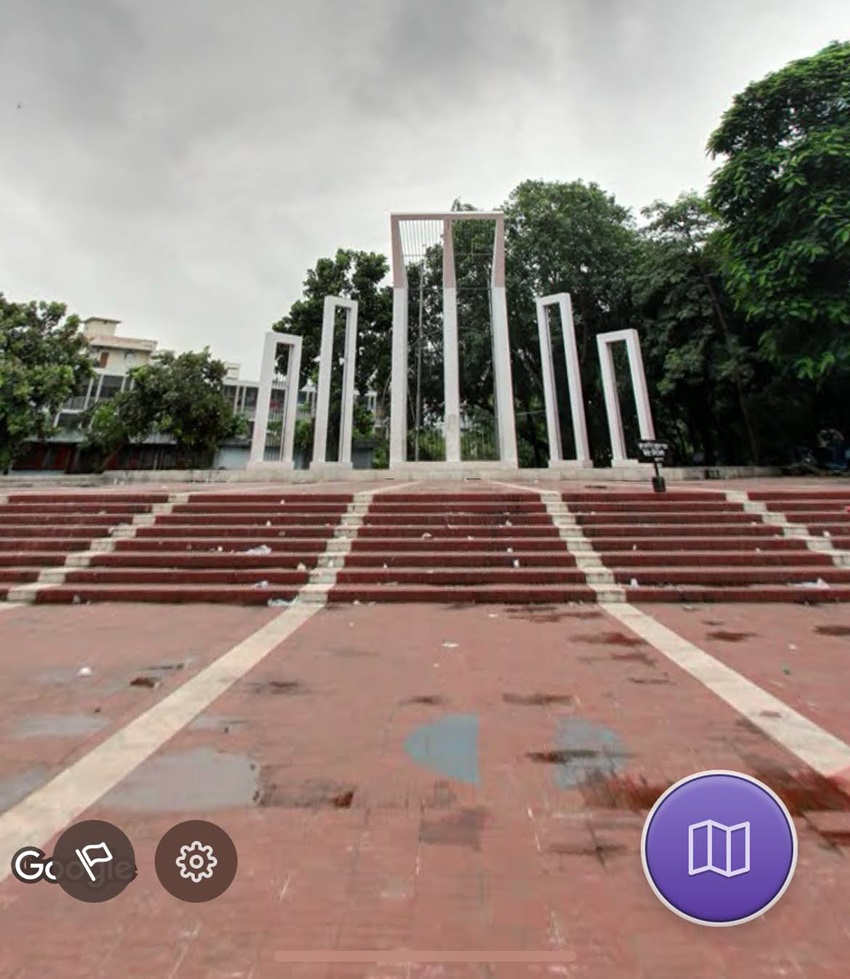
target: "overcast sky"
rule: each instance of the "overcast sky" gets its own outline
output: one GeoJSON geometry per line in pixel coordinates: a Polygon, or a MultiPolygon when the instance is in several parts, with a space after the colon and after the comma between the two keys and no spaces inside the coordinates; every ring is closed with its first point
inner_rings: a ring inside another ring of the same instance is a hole
{"type": "Polygon", "coordinates": [[[691,188],[703,189],[712,166],[705,156],[705,140],[736,92],[791,59],[812,54],[833,39],[846,39],[850,13],[845,0],[237,0],[1,0],[0,5],[0,289],[11,300],[58,299],[80,315],[120,318],[124,335],[156,338],[164,348],[199,349],[208,344],[218,357],[243,363],[243,376],[256,377],[263,333],[299,296],[306,269],[341,246],[389,252],[389,213],[394,210],[444,210],[458,196],[480,208],[498,207],[522,179],[595,180],[633,209],[691,188]]]}

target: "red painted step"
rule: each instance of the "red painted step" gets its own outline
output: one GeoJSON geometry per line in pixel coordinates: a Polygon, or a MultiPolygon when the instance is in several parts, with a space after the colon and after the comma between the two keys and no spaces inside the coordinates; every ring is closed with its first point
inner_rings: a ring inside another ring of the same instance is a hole
{"type": "Polygon", "coordinates": [[[39,567],[49,567],[63,564],[67,556],[66,552],[54,551],[48,551],[44,552],[36,551],[21,552],[22,551],[0,551],[0,567],[18,567],[22,566],[39,567]]]}
{"type": "Polygon", "coordinates": [[[464,589],[457,586],[441,586],[337,585],[331,589],[327,600],[333,603],[372,602],[395,602],[455,604],[461,603],[512,604],[520,605],[539,604],[591,603],[596,601],[596,594],[591,588],[578,586],[569,587],[545,585],[531,586],[491,585],[464,589]]]}
{"type": "Polygon", "coordinates": [[[850,586],[836,586],[826,589],[795,587],[780,587],[767,585],[752,587],[717,587],[683,586],[664,588],[625,588],[626,600],[633,603],[688,603],[692,604],[711,603],[781,603],[818,604],[850,601],[850,586]]]}
{"type": "Polygon", "coordinates": [[[260,589],[242,585],[222,586],[194,585],[131,585],[73,584],[45,588],[35,595],[36,604],[65,604],[73,602],[130,602],[137,603],[266,605],[271,601],[293,601],[297,594],[297,589],[278,586],[260,589]]]}
{"type": "Polygon", "coordinates": [[[280,551],[301,553],[306,550],[314,549],[319,553],[324,550],[327,544],[328,536],[298,537],[272,537],[267,533],[225,538],[220,536],[206,538],[196,537],[185,539],[169,537],[161,538],[146,537],[118,538],[114,539],[114,552],[126,551],[143,552],[147,551],[162,552],[188,551],[199,553],[232,553],[238,555],[244,554],[258,547],[268,547],[274,552],[280,551]]]}
{"type": "MultiPolygon", "coordinates": [[[[815,570],[809,567],[799,568],[785,566],[777,568],[723,568],[713,567],[691,568],[644,568],[633,573],[641,587],[673,585],[732,586],[750,586],[815,582],[819,579],[831,584],[845,584],[850,588],[850,568],[819,567],[815,570]]],[[[629,584],[632,576],[632,571],[616,570],[615,579],[622,584],[629,584]]]]}
{"type": "Polygon", "coordinates": [[[6,539],[15,538],[66,538],[73,532],[75,536],[87,535],[89,540],[95,537],[104,536],[115,523],[108,521],[101,525],[83,525],[72,523],[58,525],[44,521],[36,524],[17,526],[7,526],[0,522],[0,538],[6,539]]]}
{"type": "Polygon", "coordinates": [[[754,519],[752,514],[742,512],[719,512],[708,515],[701,511],[674,513],[668,511],[658,512],[645,512],[637,514],[603,514],[585,513],[576,515],[576,522],[583,527],[620,526],[640,526],[663,525],[671,526],[692,525],[705,525],[709,521],[718,528],[733,527],[740,525],[757,525],[764,526],[760,520],[754,519]]]}
{"type": "Polygon", "coordinates": [[[241,538],[251,533],[259,538],[264,535],[269,538],[268,544],[278,537],[304,538],[332,537],[337,525],[329,522],[318,523],[313,525],[294,525],[284,524],[267,526],[241,525],[222,525],[202,522],[197,524],[163,525],[141,526],[136,529],[136,539],[180,539],[184,540],[214,538],[218,539],[241,538]]]}
{"type": "Polygon", "coordinates": [[[66,584],[77,583],[108,585],[165,585],[174,586],[195,585],[210,587],[236,585],[254,586],[265,580],[269,585],[297,587],[307,583],[310,574],[306,571],[270,569],[211,569],[161,568],[92,567],[70,571],[66,576],[66,584]]]}
{"type": "Polygon", "coordinates": [[[440,539],[435,535],[425,539],[419,534],[415,536],[397,537],[360,536],[351,542],[351,553],[372,552],[401,552],[431,550],[438,546],[441,553],[450,549],[459,553],[466,551],[493,551],[504,553],[512,546],[514,550],[563,553],[566,549],[564,542],[556,535],[536,537],[523,537],[521,541],[497,536],[489,537],[477,536],[469,541],[466,536],[440,539]]]}
{"type": "Polygon", "coordinates": [[[791,552],[787,549],[757,552],[752,550],[732,551],[721,550],[694,552],[688,551],[663,553],[642,551],[609,551],[604,554],[605,565],[610,569],[638,569],[642,567],[655,568],[662,566],[691,567],[717,566],[722,567],[745,566],[792,566],[836,567],[828,554],[796,549],[791,552]]]}
{"type": "Polygon", "coordinates": [[[0,552],[25,552],[38,551],[54,553],[58,550],[69,551],[88,550],[92,539],[90,535],[85,537],[32,537],[6,538],[0,537],[0,552]]]}
{"type": "MultiPolygon", "coordinates": [[[[624,523],[616,524],[610,523],[600,526],[588,526],[582,528],[586,536],[593,539],[597,537],[624,538],[669,537],[680,538],[692,536],[717,540],[722,538],[725,526],[717,524],[664,524],[652,525],[632,523],[624,523]]],[[[735,524],[728,528],[730,536],[753,538],[777,536],[777,528],[760,523],[752,524],[735,524]]]]}
{"type": "Polygon", "coordinates": [[[351,568],[347,565],[338,574],[337,581],[338,585],[370,585],[381,584],[405,586],[415,585],[428,586],[475,587],[482,585],[584,585],[586,581],[585,575],[576,568],[560,568],[553,570],[541,568],[488,568],[460,569],[437,566],[429,569],[394,568],[390,569],[351,568]]]}
{"type": "Polygon", "coordinates": [[[3,567],[0,570],[0,583],[7,585],[29,583],[37,580],[41,570],[40,568],[16,567],[13,568],[3,567]]]}
{"type": "Polygon", "coordinates": [[[397,552],[369,551],[365,552],[353,551],[346,558],[345,569],[375,567],[402,568],[464,567],[468,568],[513,567],[514,560],[519,560],[521,567],[564,568],[576,567],[575,558],[566,550],[533,552],[524,550],[518,551],[496,550],[460,551],[419,551],[397,552]]]}
{"type": "Polygon", "coordinates": [[[163,503],[168,501],[169,495],[162,493],[129,493],[117,492],[113,493],[82,491],[62,493],[37,491],[29,493],[13,493],[8,496],[8,503],[50,503],[66,505],[89,504],[138,504],[151,505],[155,503],[163,503]]]}
{"type": "Polygon", "coordinates": [[[308,568],[313,568],[323,549],[317,548],[311,552],[303,551],[289,552],[278,550],[268,555],[235,554],[231,552],[202,552],[194,551],[172,552],[144,552],[122,551],[105,552],[92,556],[89,567],[155,568],[171,568],[248,569],[296,569],[299,564],[303,564],[308,568]]]}
{"type": "Polygon", "coordinates": [[[291,513],[282,509],[276,512],[242,515],[232,515],[228,513],[204,514],[195,514],[177,513],[156,515],[154,528],[184,528],[189,532],[190,528],[206,527],[239,528],[254,528],[268,526],[282,528],[313,525],[336,527],[339,523],[341,515],[322,512],[312,514],[306,513],[291,513]]]}
{"type": "Polygon", "coordinates": [[[546,538],[559,538],[558,530],[551,523],[547,525],[524,525],[508,527],[500,525],[493,526],[455,527],[434,526],[430,529],[420,526],[362,526],[357,537],[363,539],[384,537],[391,532],[394,537],[427,539],[426,534],[435,540],[471,540],[499,538],[508,541],[521,539],[546,538]]]}
{"type": "Polygon", "coordinates": [[[704,536],[682,537],[645,537],[629,539],[623,536],[612,537],[592,536],[593,549],[603,556],[611,552],[620,552],[630,544],[634,553],[663,551],[698,552],[732,549],[739,551],[777,551],[781,552],[794,551],[808,551],[805,541],[786,538],[778,534],[772,537],[751,535],[746,537],[725,536],[719,537],[706,534],[704,536]]]}

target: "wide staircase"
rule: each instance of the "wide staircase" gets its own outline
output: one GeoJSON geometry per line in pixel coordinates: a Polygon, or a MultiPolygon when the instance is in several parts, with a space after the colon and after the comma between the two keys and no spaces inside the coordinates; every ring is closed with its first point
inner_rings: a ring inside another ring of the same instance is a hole
{"type": "MultiPolygon", "coordinates": [[[[36,592],[36,603],[124,601],[131,602],[211,602],[250,605],[291,602],[307,582],[348,506],[352,495],[293,495],[287,499],[278,494],[198,493],[181,502],[168,503],[165,496],[148,505],[148,515],[112,528],[108,541],[77,541],[79,550],[91,549],[85,556],[70,554],[63,558],[65,566],[40,576],[46,587],[36,592]]],[[[19,504],[10,502],[0,513],[19,504]]]]}
{"type": "Polygon", "coordinates": [[[0,505],[0,598],[5,598],[11,588],[37,582],[46,569],[62,567],[71,554],[87,551],[95,540],[108,539],[113,528],[131,523],[134,518],[151,512],[154,506],[167,500],[167,494],[133,493],[92,493],[71,494],[37,493],[11,495],[7,503],[0,505]]]}
{"type": "MultiPolygon", "coordinates": [[[[837,565],[829,549],[812,549],[808,528],[765,521],[759,501],[764,494],[751,493],[741,500],[733,499],[743,494],[687,490],[656,494],[636,491],[602,494],[563,493],[563,497],[585,537],[631,602],[787,602],[807,602],[850,599],[850,567],[837,565]]],[[[802,498],[794,493],[777,491],[772,503],[779,512],[784,506],[793,516],[810,503],[818,509],[818,494],[802,498]]],[[[841,500],[850,506],[850,491],[832,498],[832,511],[837,515],[841,500]]],[[[850,540],[850,514],[844,512],[846,532],[850,540]]]]}
{"type": "Polygon", "coordinates": [[[330,601],[423,602],[562,603],[594,600],[594,594],[537,493],[482,492],[430,494],[425,490],[415,493],[391,493],[375,496],[329,597],[330,601]]]}
{"type": "Polygon", "coordinates": [[[424,486],[412,492],[377,492],[369,503],[344,493],[217,491],[172,494],[136,492],[19,493],[0,503],[0,599],[41,603],[100,602],[208,602],[275,605],[293,602],[314,588],[333,602],[402,602],[546,604],[603,600],[638,602],[820,602],[850,600],[850,488],[737,491],[674,489],[661,495],[642,489],[573,489],[507,490],[496,486],[442,493],[424,486]]]}

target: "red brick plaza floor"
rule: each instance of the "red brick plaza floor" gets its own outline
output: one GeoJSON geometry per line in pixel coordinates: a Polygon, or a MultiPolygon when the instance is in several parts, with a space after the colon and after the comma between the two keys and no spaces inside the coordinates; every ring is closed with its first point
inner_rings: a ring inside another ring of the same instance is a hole
{"type": "MultiPolygon", "coordinates": [[[[831,787],[698,682],[597,608],[363,606],[324,607],[76,819],[103,818],[121,827],[134,843],[140,875],[119,897],[103,904],[82,904],[48,883],[0,882],[0,976],[6,979],[150,977],[370,977],[376,979],[479,977],[837,977],[845,975],[850,878],[841,814],[817,814],[844,804],[831,787]],[[796,816],[801,850],[796,875],[782,900],[762,918],[735,928],[703,928],[680,919],[660,904],[645,881],[638,852],[643,819],[654,798],[675,780],[704,769],[734,769],[758,776],[781,791],[796,816]],[[238,875],[226,894],[207,904],[183,904],[163,890],[152,865],[157,842],[171,826],[189,817],[212,820],[231,834],[239,853],[238,875]],[[450,715],[477,735],[477,754],[461,760],[465,771],[453,778],[417,763],[404,746],[414,731],[450,715]],[[594,761],[581,732],[605,732],[609,778],[582,783],[582,769],[594,761]]],[[[0,612],[0,812],[14,813],[20,801],[197,676],[213,661],[280,614],[275,608],[84,606],[8,608],[0,612]],[[148,676],[155,686],[131,684],[148,676]]],[[[672,606],[647,612],[841,739],[850,739],[845,700],[850,612],[846,607],[672,606]]],[[[49,851],[52,839],[19,839],[49,851]]]]}

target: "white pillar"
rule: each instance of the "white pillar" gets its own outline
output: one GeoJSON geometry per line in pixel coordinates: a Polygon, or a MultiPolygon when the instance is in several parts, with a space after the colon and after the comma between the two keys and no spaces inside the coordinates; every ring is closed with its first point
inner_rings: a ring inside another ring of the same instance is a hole
{"type": "Polygon", "coordinates": [[[297,405],[303,340],[300,336],[272,332],[266,334],[265,338],[254,425],[248,468],[275,466],[292,469],[294,449],[294,434],[297,415],[297,405]],[[286,346],[289,350],[286,380],[286,389],[282,439],[282,449],[279,461],[265,461],[265,454],[271,398],[280,346],[286,346]]]}
{"type": "Polygon", "coordinates": [[[456,463],[461,461],[459,350],[456,274],[453,240],[453,221],[447,218],[443,223],[443,340],[445,457],[446,462],[456,463]]]}
{"type": "Polygon", "coordinates": [[[320,359],[312,466],[327,465],[327,438],[329,419],[333,349],[336,313],[338,308],[343,308],[346,315],[342,395],[338,465],[351,466],[351,439],[353,423],[354,390],[357,342],[357,302],[340,297],[327,296],[325,301],[320,353],[320,359]]]}
{"type": "Polygon", "coordinates": [[[555,381],[555,368],[552,350],[550,311],[556,305],[560,311],[571,413],[577,463],[590,464],[590,452],[571,298],[567,292],[544,297],[538,297],[536,303],[549,445],[550,465],[563,463],[563,454],[559,412],[559,401],[555,381]]]}
{"type": "Polygon", "coordinates": [[[407,458],[407,412],[408,376],[408,283],[400,235],[400,222],[397,216],[391,216],[391,236],[393,279],[393,314],[392,337],[390,431],[389,462],[391,468],[404,463],[407,458]]]}
{"type": "Polygon", "coordinates": [[[491,304],[494,377],[499,460],[511,467],[518,467],[518,458],[508,323],[505,271],[505,230],[504,215],[496,216],[494,251],[491,284],[491,304]]]}
{"type": "Polygon", "coordinates": [[[597,335],[597,343],[601,365],[603,390],[612,448],[612,466],[632,461],[626,458],[625,440],[612,349],[614,343],[625,342],[638,417],[639,429],[641,440],[655,440],[655,434],[637,330],[630,329],[597,335]]]}

